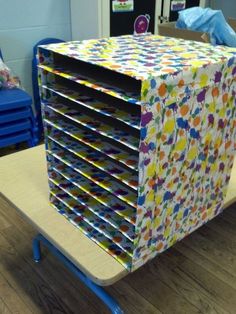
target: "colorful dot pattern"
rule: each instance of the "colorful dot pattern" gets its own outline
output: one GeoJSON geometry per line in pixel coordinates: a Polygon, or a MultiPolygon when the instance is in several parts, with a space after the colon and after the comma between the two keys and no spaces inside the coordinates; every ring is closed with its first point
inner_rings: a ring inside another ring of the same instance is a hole
{"type": "Polygon", "coordinates": [[[45,125],[49,126],[53,128],[52,134],[53,138],[61,138],[63,135],[63,133],[69,136],[69,140],[73,143],[79,142],[84,144],[89,147],[93,148],[96,151],[100,152],[105,155],[110,157],[111,159],[120,163],[126,166],[132,170],[138,171],[138,156],[133,154],[128,153],[123,149],[98,138],[99,137],[94,137],[94,135],[80,128],[74,126],[61,119],[49,120],[44,118],[45,125]]]}
{"type": "Polygon", "coordinates": [[[167,38],[153,35],[143,36],[124,36],[106,39],[92,40],[51,45],[43,48],[41,57],[44,64],[52,62],[54,52],[127,75],[142,82],[140,94],[141,114],[138,169],[139,173],[137,208],[135,223],[135,235],[133,256],[131,262],[131,270],[133,271],[183,238],[220,213],[226,193],[236,149],[236,49],[176,39],[167,38]],[[44,48],[49,52],[48,57],[43,55],[44,48]]]}
{"type": "Polygon", "coordinates": [[[90,117],[75,110],[70,108],[62,103],[57,102],[52,104],[48,103],[47,106],[47,113],[50,117],[50,119],[56,118],[54,112],[58,113],[62,116],[64,116],[69,119],[74,121],[80,125],[85,127],[91,130],[108,138],[113,139],[120,143],[137,152],[138,152],[139,140],[138,138],[130,134],[129,132],[121,130],[90,117]]]}
{"type": "MultiPolygon", "coordinates": [[[[150,77],[158,77],[184,71],[193,68],[200,68],[210,63],[217,63],[221,60],[229,60],[236,52],[236,48],[229,48],[222,46],[213,46],[203,43],[159,36],[147,34],[145,35],[129,36],[124,36],[91,40],[68,42],[43,46],[42,52],[47,48],[47,56],[39,54],[41,63],[53,63],[53,56],[52,52],[103,67],[132,77],[137,79],[144,80],[150,77]]],[[[68,72],[63,69],[63,73],[68,72]]]]}
{"type": "Polygon", "coordinates": [[[51,142],[51,148],[55,142],[59,147],[64,148],[69,151],[74,155],[78,157],[101,170],[109,174],[113,177],[119,180],[136,191],[138,184],[138,176],[136,173],[132,173],[128,172],[125,168],[121,167],[115,163],[114,163],[108,159],[104,158],[104,156],[86,147],[85,147],[78,143],[70,141],[63,134],[60,139],[56,139],[52,137],[48,136],[49,141],[48,142],[48,146],[51,142]]]}
{"type": "Polygon", "coordinates": [[[75,169],[75,171],[79,173],[83,176],[87,178],[95,183],[99,186],[115,195],[118,198],[136,209],[137,193],[133,191],[116,181],[111,179],[111,177],[105,174],[97,168],[91,166],[87,163],[77,158],[71,154],[66,151],[62,149],[57,145],[53,145],[52,151],[48,150],[48,154],[52,155],[54,158],[53,164],[60,163],[60,167],[62,172],[66,172],[68,168],[75,169]]]}
{"type": "Polygon", "coordinates": [[[133,241],[135,237],[134,229],[134,225],[129,223],[121,216],[117,214],[114,210],[109,207],[105,206],[93,197],[87,194],[80,188],[74,185],[69,181],[65,179],[55,171],[50,173],[49,180],[52,189],[58,188],[56,193],[56,195],[61,192],[64,192],[66,197],[70,196],[80,204],[87,208],[93,213],[104,221],[105,221],[116,229],[123,234],[131,241],[133,241]]]}
{"type": "Polygon", "coordinates": [[[130,269],[132,259],[129,254],[128,254],[111,240],[102,233],[89,224],[83,219],[79,216],[68,206],[60,200],[51,195],[50,200],[51,205],[62,215],[83,233],[104,249],[108,253],[119,261],[125,268],[130,269]]]}
{"type": "Polygon", "coordinates": [[[139,167],[139,186],[138,213],[136,223],[136,237],[133,270],[151,258],[167,249],[221,212],[234,159],[236,143],[236,58],[232,57],[228,61],[197,68],[190,68],[188,72],[181,72],[173,76],[158,77],[147,80],[143,83],[142,94],[143,101],[141,123],[141,133],[139,167]]]}
{"type": "Polygon", "coordinates": [[[83,107],[88,108],[103,115],[107,117],[114,118],[138,130],[140,129],[140,115],[133,114],[119,109],[92,98],[92,97],[85,96],[80,93],[69,88],[58,84],[51,84],[53,85],[43,86],[46,91],[42,93],[44,93],[48,99],[52,99],[54,95],[59,96],[65,99],[68,99],[82,106],[83,107]]]}

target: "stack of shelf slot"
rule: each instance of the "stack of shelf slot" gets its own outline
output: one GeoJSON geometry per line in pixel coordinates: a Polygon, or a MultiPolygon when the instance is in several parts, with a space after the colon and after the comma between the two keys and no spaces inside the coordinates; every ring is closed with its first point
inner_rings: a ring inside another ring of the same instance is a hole
{"type": "Polygon", "coordinates": [[[53,207],[73,223],[85,234],[113,256],[128,269],[131,269],[135,235],[135,227],[138,190],[138,170],[140,127],[140,86],[139,81],[120,75],[62,56],[55,53],[51,64],[41,64],[40,68],[42,80],[41,91],[49,173],[50,201],[53,207]]]}
{"type": "Polygon", "coordinates": [[[51,204],[81,230],[113,256],[130,271],[135,270],[191,233],[221,212],[233,164],[235,136],[235,72],[236,58],[231,49],[223,46],[213,47],[209,45],[147,34],[138,36],[125,36],[103,39],[64,43],[41,47],[39,51],[41,86],[51,198],[51,204]]]}

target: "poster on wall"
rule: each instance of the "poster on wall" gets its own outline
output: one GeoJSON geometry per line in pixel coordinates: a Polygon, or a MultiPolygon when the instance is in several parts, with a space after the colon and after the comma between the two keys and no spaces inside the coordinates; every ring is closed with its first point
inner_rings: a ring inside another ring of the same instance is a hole
{"type": "Polygon", "coordinates": [[[113,0],[112,3],[112,11],[115,12],[132,12],[134,9],[134,0],[113,0]]]}
{"type": "Polygon", "coordinates": [[[172,0],[171,3],[171,11],[177,11],[184,10],[186,7],[186,0],[172,0]]]}

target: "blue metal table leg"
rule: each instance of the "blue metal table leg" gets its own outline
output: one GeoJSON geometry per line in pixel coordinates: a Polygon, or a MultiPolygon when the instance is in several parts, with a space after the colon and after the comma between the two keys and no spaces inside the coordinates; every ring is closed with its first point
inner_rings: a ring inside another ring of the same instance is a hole
{"type": "Polygon", "coordinates": [[[111,311],[111,313],[118,314],[122,314],[124,313],[114,298],[109,295],[102,287],[96,284],[92,281],[83,273],[66,257],[52,244],[43,236],[43,235],[39,234],[33,239],[33,254],[35,262],[39,262],[41,258],[40,242],[42,243],[49,248],[49,250],[63,262],[65,266],[71,270],[81,281],[101,299],[107,306],[111,311]]]}
{"type": "Polygon", "coordinates": [[[41,255],[40,240],[39,235],[37,236],[33,239],[33,257],[35,262],[38,263],[41,259],[41,255]]]}

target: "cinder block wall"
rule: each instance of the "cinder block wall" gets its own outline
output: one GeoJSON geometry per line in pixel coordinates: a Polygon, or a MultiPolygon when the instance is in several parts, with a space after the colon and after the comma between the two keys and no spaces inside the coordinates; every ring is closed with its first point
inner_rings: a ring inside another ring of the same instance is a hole
{"type": "Polygon", "coordinates": [[[227,18],[232,17],[232,18],[236,18],[236,1],[234,0],[209,0],[211,8],[214,9],[218,10],[222,10],[225,17],[227,18]]]}
{"type": "Polygon", "coordinates": [[[38,1],[32,0],[6,0],[0,1],[1,5],[0,12],[0,46],[7,65],[19,76],[26,91],[32,94],[31,71],[32,50],[35,43],[44,38],[49,37],[55,37],[67,40],[71,40],[70,4],[70,0],[42,0],[38,1]]]}

